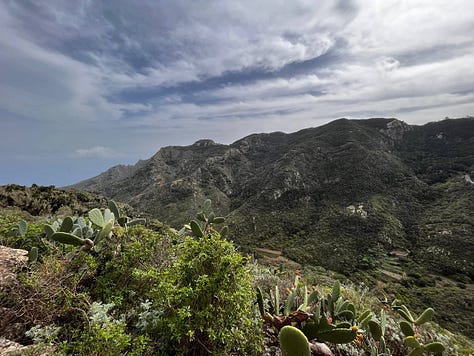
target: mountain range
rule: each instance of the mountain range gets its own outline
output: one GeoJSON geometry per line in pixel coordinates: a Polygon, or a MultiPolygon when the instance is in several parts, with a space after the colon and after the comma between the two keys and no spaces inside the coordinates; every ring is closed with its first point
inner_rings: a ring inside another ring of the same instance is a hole
{"type": "Polygon", "coordinates": [[[229,145],[219,144],[207,139],[197,141],[194,145],[164,147],[149,159],[140,161],[134,166],[116,166],[93,178],[78,183],[68,188],[98,193],[129,204],[156,217],[173,226],[180,226],[194,216],[206,198],[212,198],[216,212],[226,215],[232,231],[231,237],[245,248],[258,246],[282,250],[285,255],[301,263],[319,265],[346,273],[380,264],[388,253],[408,254],[434,271],[449,275],[459,274],[473,278],[474,186],[470,177],[474,172],[474,118],[449,119],[420,126],[409,125],[396,119],[375,118],[364,120],[340,119],[320,127],[307,129],[288,134],[280,132],[250,135],[229,145]]]}

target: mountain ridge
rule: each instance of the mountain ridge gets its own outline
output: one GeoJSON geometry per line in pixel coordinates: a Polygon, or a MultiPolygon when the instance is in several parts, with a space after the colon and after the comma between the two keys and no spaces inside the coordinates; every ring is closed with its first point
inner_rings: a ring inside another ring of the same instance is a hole
{"type": "MultiPolygon", "coordinates": [[[[430,219],[424,213],[442,195],[448,200],[455,199],[451,195],[473,195],[471,187],[464,187],[459,177],[474,172],[474,118],[444,120],[419,126],[407,124],[394,118],[374,118],[362,120],[339,119],[319,127],[300,130],[289,134],[278,132],[249,135],[228,145],[220,144],[208,139],[200,140],[189,146],[170,146],[162,148],[148,160],[144,160],[114,176],[119,169],[115,167],[92,179],[80,182],[71,188],[99,193],[153,214],[170,225],[177,226],[189,220],[205,198],[213,199],[217,211],[227,216],[234,231],[233,238],[244,247],[276,247],[298,262],[319,264],[346,273],[357,269],[357,262],[349,259],[337,267],[323,257],[334,250],[331,245],[336,241],[356,248],[354,241],[364,242],[355,257],[371,256],[378,262],[385,253],[398,248],[408,250],[421,260],[428,247],[423,242],[430,233],[423,224],[430,219]],[[362,206],[369,216],[363,219],[348,212],[348,206],[362,206]],[[457,189],[444,191],[443,184],[458,186],[462,194],[457,189]],[[413,252],[420,246],[424,249],[420,252],[413,252]]],[[[468,232],[473,230],[471,203],[466,201],[460,206],[448,205],[460,213],[467,211],[468,232]]],[[[448,263],[450,271],[455,264],[454,272],[473,276],[474,266],[468,262],[466,267],[458,263],[448,263]]],[[[464,234],[462,245],[472,252],[472,241],[464,234]]],[[[466,253],[458,251],[463,259],[467,258],[466,253]]],[[[459,248],[450,246],[453,251],[459,248]]]]}

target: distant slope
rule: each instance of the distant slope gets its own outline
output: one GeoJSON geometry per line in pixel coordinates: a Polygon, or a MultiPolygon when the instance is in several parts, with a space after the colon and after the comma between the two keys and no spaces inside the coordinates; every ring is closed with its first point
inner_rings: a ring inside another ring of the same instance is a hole
{"type": "Polygon", "coordinates": [[[373,268],[382,262],[388,252],[397,249],[409,252],[411,257],[439,272],[464,275],[474,279],[474,263],[472,259],[474,231],[472,197],[474,185],[463,179],[464,175],[474,175],[474,118],[437,121],[421,126],[411,126],[395,119],[337,120],[323,126],[290,133],[253,134],[229,145],[217,144],[209,140],[201,140],[190,146],[163,148],[151,158],[131,167],[117,166],[96,177],[76,184],[72,188],[100,193],[153,214],[168,223],[177,226],[189,220],[207,196],[214,200],[218,212],[228,215],[233,238],[243,246],[280,248],[288,256],[300,262],[318,265],[346,273],[363,268],[373,268]],[[433,263],[443,257],[443,264],[433,263]],[[449,210],[450,220],[444,215],[449,210]]]}
{"type": "MultiPolygon", "coordinates": [[[[23,211],[33,216],[74,215],[83,215],[93,208],[102,207],[106,207],[108,199],[106,197],[88,192],[73,191],[56,188],[53,186],[38,186],[34,184],[30,187],[13,184],[0,186],[0,214],[2,209],[23,211]]],[[[135,209],[125,204],[121,204],[121,208],[127,213],[136,213],[135,209]]]]}

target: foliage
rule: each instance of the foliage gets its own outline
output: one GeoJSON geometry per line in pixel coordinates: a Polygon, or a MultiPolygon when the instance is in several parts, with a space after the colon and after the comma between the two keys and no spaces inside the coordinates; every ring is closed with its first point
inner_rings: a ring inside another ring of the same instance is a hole
{"type": "MultiPolygon", "coordinates": [[[[126,331],[126,325],[124,317],[117,319],[110,315],[110,310],[114,307],[113,303],[107,304],[103,304],[99,302],[93,302],[90,307],[89,316],[89,328],[79,336],[78,340],[71,343],[65,343],[61,345],[62,351],[68,354],[91,355],[118,355],[123,354],[129,349],[131,342],[131,336],[126,331]]],[[[132,350],[135,352],[138,350],[132,350]]]]}
{"type": "Polygon", "coordinates": [[[26,332],[25,331],[25,335],[33,340],[35,344],[40,344],[53,345],[54,341],[55,341],[60,330],[60,328],[55,326],[47,325],[43,327],[36,325],[26,332]]]}
{"type": "Polygon", "coordinates": [[[82,355],[221,354],[257,355],[262,352],[263,335],[277,344],[279,334],[285,354],[289,352],[283,340],[291,340],[296,328],[306,341],[327,343],[336,351],[345,350],[354,354],[365,352],[373,354],[398,354],[409,351],[414,355],[426,352],[439,353],[445,348],[451,353],[452,341],[438,337],[428,325],[434,314],[433,309],[418,310],[418,316],[404,305],[417,304],[406,299],[389,304],[385,301],[382,310],[378,301],[364,302],[366,290],[362,288],[348,288],[336,280],[329,288],[330,272],[318,268],[318,283],[304,279],[299,269],[293,274],[290,287],[285,289],[282,281],[289,273],[282,267],[265,270],[236,251],[235,246],[214,229],[214,224],[223,223],[224,218],[216,218],[208,201],[198,215],[198,230],[190,225],[178,232],[161,224],[150,224],[155,230],[139,225],[121,225],[115,217],[118,209],[111,204],[104,211],[94,207],[85,217],[65,216],[43,226],[35,222],[21,223],[21,216],[0,217],[7,224],[0,226],[0,233],[15,232],[14,236],[3,236],[10,243],[29,247],[31,264],[19,274],[17,283],[0,285],[1,329],[5,331],[5,336],[23,342],[52,347],[57,353],[82,355]],[[91,248],[83,248],[86,238],[93,242],[91,248]],[[80,247],[70,244],[71,238],[78,239],[80,247]],[[288,338],[279,333],[283,330],[291,330],[288,338]],[[258,283],[257,292],[251,283],[258,283]]]}
{"type": "Polygon", "coordinates": [[[177,248],[176,262],[163,274],[163,278],[154,290],[156,307],[162,310],[163,315],[155,331],[161,340],[166,340],[171,350],[177,345],[188,354],[206,354],[210,352],[225,355],[233,350],[245,354],[258,354],[262,340],[258,332],[259,324],[252,316],[253,295],[250,275],[244,257],[235,251],[234,246],[212,230],[198,240],[187,236],[177,248]]]}
{"type": "Polygon", "coordinates": [[[85,192],[77,192],[70,190],[59,189],[52,186],[38,186],[34,184],[30,187],[28,187],[12,184],[0,186],[0,208],[5,207],[15,207],[27,212],[35,216],[62,215],[83,214],[95,206],[99,206],[105,203],[106,199],[97,195],[85,192]]]}
{"type": "Polygon", "coordinates": [[[262,338],[259,321],[254,316],[251,278],[246,258],[237,252],[232,243],[225,240],[210,226],[199,240],[189,236],[179,236],[173,230],[162,227],[156,232],[139,225],[122,227],[118,225],[110,209],[101,210],[93,208],[86,218],[66,217],[49,225],[51,234],[43,233],[41,237],[50,248],[38,263],[31,266],[31,270],[20,275],[20,284],[1,291],[0,305],[8,307],[0,326],[5,328],[21,321],[21,327],[10,331],[16,335],[14,339],[22,339],[21,333],[35,327],[27,336],[37,342],[41,331],[48,331],[49,326],[56,328],[54,336],[48,339],[48,343],[54,342],[59,353],[83,355],[101,355],[163,353],[206,353],[210,350],[217,354],[236,352],[249,355],[261,352],[262,338]],[[97,243],[90,249],[75,249],[67,239],[84,239],[78,236],[87,230],[94,242],[108,224],[114,224],[100,242],[101,249],[96,251],[97,243]]]}

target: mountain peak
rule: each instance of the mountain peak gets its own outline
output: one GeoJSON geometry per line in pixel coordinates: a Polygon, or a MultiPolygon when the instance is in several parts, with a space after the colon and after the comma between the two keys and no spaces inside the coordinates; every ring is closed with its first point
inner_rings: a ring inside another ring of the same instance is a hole
{"type": "Polygon", "coordinates": [[[210,139],[201,139],[192,144],[193,147],[203,147],[214,146],[219,145],[212,140],[210,139]]]}

